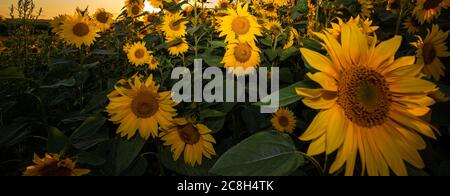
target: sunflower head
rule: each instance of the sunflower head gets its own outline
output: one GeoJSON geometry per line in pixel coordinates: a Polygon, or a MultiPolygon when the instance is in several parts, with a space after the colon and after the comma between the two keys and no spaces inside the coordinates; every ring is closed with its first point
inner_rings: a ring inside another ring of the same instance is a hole
{"type": "Polygon", "coordinates": [[[185,54],[189,50],[189,46],[186,40],[186,38],[182,37],[183,38],[178,38],[170,37],[170,36],[166,38],[166,43],[168,43],[168,50],[170,55],[177,56],[181,56],[185,54]]]}
{"type": "Polygon", "coordinates": [[[155,70],[157,69],[159,64],[159,60],[154,56],[152,56],[154,55],[150,56],[150,60],[148,64],[149,65],[149,69],[151,70],[155,70]]]}
{"type": "Polygon", "coordinates": [[[391,12],[396,14],[398,13],[400,8],[401,8],[401,0],[388,0],[388,1],[387,5],[386,10],[392,11],[391,12]]]}
{"type": "Polygon", "coordinates": [[[97,9],[93,17],[94,20],[98,28],[103,31],[109,28],[113,22],[113,15],[105,10],[104,8],[100,8],[98,9],[97,9]]]}
{"type": "Polygon", "coordinates": [[[96,38],[99,37],[98,33],[98,29],[92,21],[88,18],[83,16],[75,15],[76,16],[69,17],[65,20],[63,26],[62,24],[62,29],[61,36],[67,44],[68,43],[74,45],[79,48],[83,45],[89,46],[93,44],[96,38]]]}
{"type": "Polygon", "coordinates": [[[260,51],[258,47],[254,43],[250,42],[245,42],[236,40],[229,43],[224,57],[222,62],[227,69],[235,74],[235,75],[240,76],[246,75],[254,72],[260,63],[260,51]]]}
{"type": "Polygon", "coordinates": [[[131,45],[128,44],[124,47],[124,51],[128,54],[127,55],[129,62],[136,66],[140,66],[146,64],[148,64],[150,61],[150,56],[151,52],[147,50],[145,42],[137,42],[131,45]]]}
{"type": "Polygon", "coordinates": [[[56,34],[59,34],[62,30],[62,28],[61,28],[64,23],[64,21],[70,16],[66,15],[59,15],[55,17],[54,17],[52,21],[51,20],[50,24],[52,28],[52,32],[56,34]]]}
{"type": "Polygon", "coordinates": [[[445,67],[439,57],[449,57],[450,53],[446,44],[447,39],[450,31],[445,32],[439,29],[439,25],[433,25],[431,31],[428,28],[427,32],[427,36],[423,39],[418,35],[418,41],[411,44],[417,48],[416,56],[417,58],[417,63],[424,66],[423,72],[428,76],[434,78],[432,79],[438,80],[445,75],[445,67]]]}
{"type": "Polygon", "coordinates": [[[127,81],[123,80],[119,81],[114,90],[108,97],[110,102],[106,109],[110,116],[110,120],[115,123],[120,125],[118,128],[117,133],[123,137],[127,136],[129,140],[135,135],[137,130],[142,138],[147,139],[151,136],[156,137],[158,133],[158,127],[166,127],[170,125],[176,113],[174,107],[176,104],[172,101],[171,92],[158,92],[159,87],[154,83],[152,75],[145,80],[144,81],[142,76],[136,75],[127,81]]]}
{"type": "Polygon", "coordinates": [[[85,169],[76,168],[76,163],[72,160],[68,158],[64,159],[60,159],[59,155],[55,155],[45,154],[45,158],[41,158],[36,154],[34,154],[33,165],[27,167],[23,174],[25,176],[80,176],[88,174],[91,170],[85,169]]]}
{"type": "Polygon", "coordinates": [[[130,17],[135,17],[139,15],[143,10],[145,5],[144,5],[143,1],[137,0],[131,0],[130,2],[126,4],[127,15],[130,17]]]}
{"type": "Polygon", "coordinates": [[[293,112],[288,109],[284,108],[281,108],[274,114],[271,120],[272,126],[278,131],[282,132],[293,133],[294,130],[296,126],[296,118],[293,112]]]}
{"type": "Polygon", "coordinates": [[[447,9],[450,4],[450,0],[417,0],[416,5],[413,11],[413,13],[421,24],[427,22],[429,23],[440,15],[442,8],[447,9]]]}
{"type": "Polygon", "coordinates": [[[178,160],[181,154],[184,150],[184,159],[185,163],[193,167],[197,164],[201,166],[203,156],[210,159],[216,154],[213,146],[216,142],[211,134],[212,132],[209,128],[202,124],[191,122],[193,121],[182,118],[176,118],[171,126],[167,130],[162,132],[160,136],[165,146],[171,146],[171,150],[173,154],[173,159],[178,160]]]}
{"type": "Polygon", "coordinates": [[[219,36],[221,37],[226,36],[226,42],[232,41],[238,38],[239,40],[244,41],[253,42],[256,40],[256,36],[261,36],[261,27],[258,23],[256,18],[248,12],[248,4],[243,5],[242,8],[239,3],[236,10],[229,8],[227,12],[228,15],[220,18],[221,23],[218,29],[221,32],[219,36]]]}
{"type": "Polygon", "coordinates": [[[407,30],[407,32],[413,34],[420,32],[421,28],[421,26],[419,22],[415,17],[411,16],[407,18],[406,18],[403,24],[405,30],[406,28],[407,30]]]}
{"type": "Polygon", "coordinates": [[[311,155],[317,155],[322,153],[331,154],[337,151],[336,158],[330,168],[330,173],[334,173],[344,166],[346,175],[353,175],[356,161],[360,159],[362,167],[362,175],[390,175],[390,170],[397,175],[408,175],[404,161],[418,168],[424,168],[424,163],[417,151],[425,148],[426,144],[419,134],[436,139],[432,126],[421,118],[430,112],[429,106],[436,102],[427,95],[437,89],[435,84],[420,78],[420,73],[423,67],[415,63],[415,57],[411,56],[396,58],[396,54],[401,44],[402,37],[398,36],[380,43],[376,39],[369,42],[367,34],[359,30],[358,25],[350,23],[341,26],[340,42],[332,35],[326,31],[322,33],[316,33],[327,52],[327,56],[305,48],[300,49],[304,59],[318,72],[306,74],[309,78],[319,84],[320,88],[312,89],[300,87],[296,89],[298,94],[303,97],[303,104],[320,111],[308,128],[299,138],[304,141],[312,141],[307,153],[311,155]]]}
{"type": "Polygon", "coordinates": [[[161,29],[167,37],[174,37],[176,38],[185,36],[187,32],[186,31],[187,28],[186,25],[189,22],[179,13],[172,14],[167,12],[164,16],[162,27],[161,29]]]}

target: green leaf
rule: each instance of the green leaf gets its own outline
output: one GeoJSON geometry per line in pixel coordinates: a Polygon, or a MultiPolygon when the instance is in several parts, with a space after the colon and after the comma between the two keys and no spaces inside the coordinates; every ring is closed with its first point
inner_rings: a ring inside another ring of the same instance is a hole
{"type": "Polygon", "coordinates": [[[106,91],[102,91],[96,95],[92,98],[91,99],[86,106],[81,112],[83,114],[84,114],[91,111],[99,108],[103,108],[103,107],[107,101],[107,95],[109,94],[110,90],[104,90],[106,91]]]}
{"type": "Polygon", "coordinates": [[[262,39],[261,38],[260,43],[266,46],[272,47],[273,43],[272,39],[264,38],[266,39],[262,39]]]}
{"type": "Polygon", "coordinates": [[[73,139],[82,139],[90,137],[96,134],[98,130],[102,127],[106,120],[101,114],[97,114],[92,116],[91,116],[86,119],[72,134],[71,137],[73,139]]]}
{"type": "Polygon", "coordinates": [[[69,140],[58,128],[54,127],[49,127],[48,133],[47,144],[47,151],[50,153],[58,153],[66,147],[69,141],[69,140]]]}
{"type": "Polygon", "coordinates": [[[0,146],[5,144],[15,138],[16,138],[19,133],[20,132],[28,126],[31,124],[25,122],[23,123],[16,123],[0,128],[0,146]]]}
{"type": "Polygon", "coordinates": [[[303,39],[302,41],[304,49],[305,48],[306,48],[316,51],[320,51],[322,50],[322,46],[317,42],[313,40],[309,39],[303,39]]]}
{"type": "Polygon", "coordinates": [[[213,133],[217,133],[218,132],[223,128],[225,121],[225,117],[216,117],[214,118],[209,118],[204,121],[206,122],[204,122],[207,127],[212,130],[213,133]]]}
{"type": "Polygon", "coordinates": [[[23,72],[24,71],[17,67],[7,67],[7,68],[0,70],[0,80],[7,79],[24,79],[25,77],[23,73],[23,72]]]}
{"type": "Polygon", "coordinates": [[[211,49],[220,48],[225,48],[226,46],[226,44],[222,41],[211,41],[210,43],[211,45],[211,49]]]}
{"type": "Polygon", "coordinates": [[[221,56],[213,55],[211,51],[207,51],[201,55],[203,61],[204,59],[205,63],[209,65],[210,66],[219,67],[223,67],[222,60],[223,57],[221,56]]]}
{"type": "Polygon", "coordinates": [[[131,166],[121,173],[121,176],[142,176],[145,172],[147,170],[148,164],[147,160],[144,158],[140,156],[136,158],[136,160],[130,165],[131,166]]]}
{"type": "Polygon", "coordinates": [[[145,141],[138,133],[137,135],[129,140],[122,138],[119,141],[119,143],[117,148],[115,166],[115,173],[118,175],[122,173],[125,169],[127,169],[134,160],[139,154],[145,143],[145,141]]]}
{"type": "Polygon", "coordinates": [[[299,53],[299,50],[295,47],[291,47],[289,48],[288,48],[282,51],[281,55],[280,60],[283,61],[293,56],[294,55],[299,53]]]}
{"type": "Polygon", "coordinates": [[[104,158],[94,153],[86,152],[82,152],[77,155],[77,162],[82,164],[86,164],[94,166],[99,166],[103,165],[106,161],[104,158]]]}
{"type": "Polygon", "coordinates": [[[183,153],[177,161],[173,161],[172,153],[169,148],[166,148],[160,152],[159,156],[162,164],[168,169],[182,175],[193,176],[207,176],[209,175],[208,171],[212,166],[214,162],[213,161],[203,157],[202,164],[201,166],[192,167],[184,163],[184,160],[183,153]]]}
{"type": "Polygon", "coordinates": [[[284,176],[289,175],[295,171],[298,167],[304,163],[303,157],[297,152],[293,141],[288,135],[276,132],[260,132],[246,139],[230,149],[221,156],[210,171],[211,173],[226,176],[284,176]]]}
{"type": "Polygon", "coordinates": [[[74,78],[72,76],[71,78],[62,80],[54,84],[50,85],[44,85],[39,88],[46,89],[55,89],[61,87],[71,87],[75,86],[76,82],[74,78]]]}
{"type": "Polygon", "coordinates": [[[92,54],[103,55],[116,55],[117,53],[110,50],[98,49],[94,49],[96,50],[93,50],[92,54]]]}
{"type": "Polygon", "coordinates": [[[200,112],[200,118],[202,119],[214,117],[222,117],[226,115],[225,113],[217,110],[207,109],[205,109],[200,112]]]}
{"type": "Polygon", "coordinates": [[[274,61],[275,59],[279,54],[279,50],[267,49],[263,51],[265,51],[265,53],[269,59],[270,61],[274,61]]]}

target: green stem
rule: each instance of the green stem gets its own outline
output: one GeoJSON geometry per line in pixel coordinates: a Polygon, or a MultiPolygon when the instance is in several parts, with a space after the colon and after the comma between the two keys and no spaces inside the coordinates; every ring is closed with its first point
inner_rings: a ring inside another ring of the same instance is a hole
{"type": "Polygon", "coordinates": [[[404,7],[402,2],[400,8],[400,9],[397,20],[396,25],[395,31],[395,35],[399,35],[401,24],[404,13],[404,7]]]}

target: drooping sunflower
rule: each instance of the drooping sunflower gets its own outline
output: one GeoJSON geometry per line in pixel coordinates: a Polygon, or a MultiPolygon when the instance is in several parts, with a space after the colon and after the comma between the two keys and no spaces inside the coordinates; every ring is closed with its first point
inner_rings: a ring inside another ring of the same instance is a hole
{"type": "Polygon", "coordinates": [[[313,74],[307,73],[308,77],[319,84],[321,88],[314,89],[304,88],[296,88],[297,93],[304,97],[303,104],[320,111],[307,129],[299,138],[304,141],[312,140],[307,153],[312,156],[324,153],[328,155],[337,151],[336,158],[328,171],[333,174],[345,165],[345,175],[353,175],[358,152],[362,167],[362,175],[390,175],[390,169],[397,175],[408,175],[404,161],[418,168],[423,168],[424,164],[417,150],[425,149],[426,145],[420,134],[432,138],[436,138],[431,126],[420,118],[428,113],[434,100],[426,95],[437,89],[436,85],[419,77],[422,66],[415,64],[415,56],[408,56],[395,59],[395,55],[400,46],[402,38],[398,36],[376,45],[377,41],[369,43],[365,34],[361,32],[355,24],[351,24],[342,26],[341,44],[333,36],[327,32],[315,34],[323,41],[323,46],[327,51],[329,56],[325,56],[317,52],[304,48],[300,50],[305,59],[317,72],[313,74]]]}
{"type": "Polygon", "coordinates": [[[126,5],[127,15],[130,17],[134,17],[140,14],[143,10],[145,5],[144,5],[143,1],[139,1],[135,0],[137,1],[132,3],[127,3],[126,5]]]}
{"type": "Polygon", "coordinates": [[[444,71],[445,67],[439,58],[440,57],[449,57],[450,53],[446,44],[447,39],[450,31],[443,32],[445,31],[440,30],[438,25],[433,25],[431,31],[428,28],[427,32],[427,36],[423,40],[419,35],[418,38],[419,39],[416,43],[410,43],[417,48],[416,56],[417,58],[417,64],[424,65],[423,71],[426,75],[433,78],[433,79],[439,81],[440,77],[445,75],[444,71]]]}
{"type": "Polygon", "coordinates": [[[255,71],[257,67],[260,63],[260,49],[252,42],[246,42],[235,40],[236,41],[231,41],[228,45],[222,62],[225,68],[227,68],[235,74],[235,75],[240,76],[249,74],[255,71]]]}
{"type": "Polygon", "coordinates": [[[420,26],[421,26],[416,18],[412,16],[411,16],[407,18],[406,18],[403,24],[404,28],[405,29],[406,29],[408,33],[414,34],[420,32],[420,26]]]}
{"type": "Polygon", "coordinates": [[[292,47],[294,43],[294,40],[299,37],[299,33],[298,32],[295,28],[291,27],[289,30],[288,39],[285,43],[283,47],[283,49],[286,49],[292,47]]]}
{"type": "Polygon", "coordinates": [[[179,13],[172,14],[168,12],[164,16],[163,23],[161,29],[166,37],[174,37],[176,38],[185,36],[187,32],[186,31],[187,28],[186,25],[189,22],[179,13]]]}
{"type": "Polygon", "coordinates": [[[150,58],[148,65],[149,65],[149,69],[152,70],[156,70],[158,68],[159,62],[159,61],[155,56],[151,55],[150,58]]]}
{"type": "Polygon", "coordinates": [[[113,15],[105,10],[104,8],[98,8],[94,14],[93,18],[98,28],[103,31],[109,29],[111,25],[113,22],[113,15]]]}
{"type": "Polygon", "coordinates": [[[59,34],[62,30],[61,28],[64,23],[64,22],[68,17],[68,15],[59,15],[55,17],[54,17],[52,21],[51,20],[50,24],[52,28],[52,32],[56,34],[59,34]]]}
{"type": "Polygon", "coordinates": [[[154,139],[158,134],[158,127],[166,127],[170,125],[173,120],[173,117],[177,115],[175,107],[176,105],[171,97],[171,92],[158,92],[159,86],[155,84],[151,75],[145,80],[142,76],[136,75],[127,81],[122,80],[115,86],[115,90],[108,96],[110,102],[106,108],[112,122],[120,125],[117,130],[117,134],[123,137],[127,136],[128,139],[132,138],[138,130],[141,137],[147,140],[151,135],[154,139]]]}
{"type": "Polygon", "coordinates": [[[65,20],[61,28],[62,30],[60,35],[66,43],[74,45],[79,48],[83,45],[89,46],[93,44],[96,38],[99,37],[98,32],[99,30],[89,18],[78,15],[74,15],[76,16],[69,17],[65,20]]]}
{"type": "Polygon", "coordinates": [[[180,56],[185,54],[190,49],[185,37],[179,38],[167,37],[165,42],[169,44],[168,50],[170,55],[176,56],[180,56]]]}
{"type": "Polygon", "coordinates": [[[216,153],[213,146],[216,142],[211,133],[212,131],[206,126],[202,124],[196,124],[187,120],[184,118],[175,118],[173,124],[167,130],[160,133],[161,140],[165,142],[163,145],[167,146],[171,146],[171,150],[173,154],[173,159],[178,160],[181,154],[184,150],[184,159],[185,163],[193,167],[197,164],[201,166],[203,155],[210,160],[216,153]]]}
{"type": "Polygon", "coordinates": [[[413,11],[414,14],[420,23],[421,24],[428,22],[428,23],[439,16],[441,12],[442,9],[447,9],[450,4],[450,0],[417,0],[416,5],[413,11]]]}
{"type": "Polygon", "coordinates": [[[236,11],[235,9],[228,8],[227,13],[228,15],[220,18],[221,23],[218,29],[220,32],[219,37],[226,36],[225,41],[228,42],[232,41],[238,38],[242,41],[247,42],[252,42],[256,41],[256,36],[261,36],[261,26],[259,25],[255,16],[251,15],[248,10],[248,3],[242,6],[238,3],[236,11]]]}
{"type": "Polygon", "coordinates": [[[124,50],[127,54],[128,59],[130,63],[136,66],[140,66],[146,64],[148,64],[150,61],[151,52],[147,50],[145,42],[137,42],[131,45],[127,44],[124,48],[124,50]]]}
{"type": "Polygon", "coordinates": [[[266,20],[264,26],[268,34],[270,34],[274,36],[276,36],[280,35],[284,31],[282,26],[280,22],[277,20],[266,20]]]}
{"type": "Polygon", "coordinates": [[[293,133],[294,130],[296,126],[296,118],[293,112],[288,109],[284,108],[280,108],[273,116],[271,120],[272,126],[278,131],[282,132],[293,133]]]}
{"type": "Polygon", "coordinates": [[[36,154],[34,154],[33,162],[34,164],[27,167],[25,171],[23,172],[23,176],[80,176],[88,174],[91,171],[88,169],[84,169],[76,168],[76,162],[68,158],[61,160],[59,155],[51,154],[45,154],[45,158],[41,158],[36,154]]]}
{"type": "Polygon", "coordinates": [[[358,2],[360,6],[360,11],[359,15],[366,19],[371,17],[373,10],[374,6],[372,0],[358,0],[358,2]]]}

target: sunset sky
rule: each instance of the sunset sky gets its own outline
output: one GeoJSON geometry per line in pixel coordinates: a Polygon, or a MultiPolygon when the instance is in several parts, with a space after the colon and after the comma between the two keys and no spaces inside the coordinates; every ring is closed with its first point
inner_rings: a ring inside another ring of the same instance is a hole
{"type": "MultiPolygon", "coordinates": [[[[115,14],[118,14],[123,6],[125,0],[34,0],[37,8],[43,8],[43,13],[41,18],[47,19],[55,16],[59,14],[70,14],[74,13],[76,7],[84,8],[89,5],[90,14],[91,13],[95,12],[95,9],[100,8],[104,8],[109,11],[115,14]]],[[[0,14],[5,16],[9,16],[9,8],[12,4],[16,4],[18,0],[0,0],[0,14]]],[[[212,2],[217,0],[208,0],[212,2]]]]}

